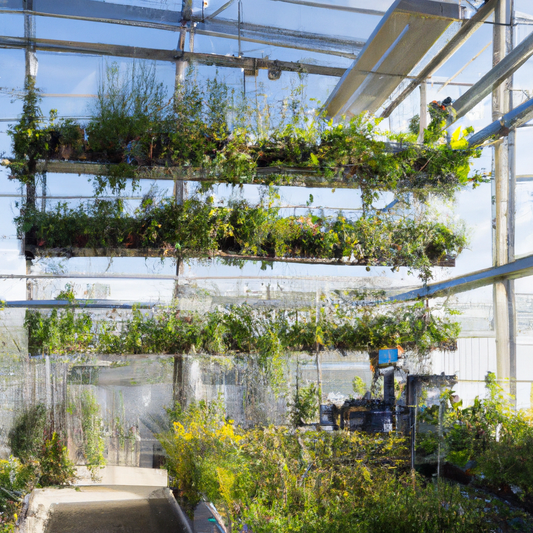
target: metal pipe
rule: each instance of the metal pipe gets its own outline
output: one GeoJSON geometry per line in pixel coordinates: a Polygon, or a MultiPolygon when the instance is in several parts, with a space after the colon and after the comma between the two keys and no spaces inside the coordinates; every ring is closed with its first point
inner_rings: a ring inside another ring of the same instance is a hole
{"type": "Polygon", "coordinates": [[[386,13],[385,11],[366,8],[361,8],[349,6],[341,6],[329,3],[316,2],[312,1],[304,0],[272,0],[277,1],[310,7],[319,8],[323,8],[329,10],[336,10],[355,13],[371,15],[382,16],[386,13]]]}
{"type": "Polygon", "coordinates": [[[473,290],[480,287],[493,285],[495,283],[507,279],[517,279],[533,275],[533,255],[528,255],[513,262],[498,266],[493,267],[450,279],[445,281],[427,285],[413,290],[390,297],[387,301],[405,301],[419,299],[441,297],[473,290]]]}
{"type": "MultiPolygon", "coordinates": [[[[482,145],[486,140],[493,140],[510,134],[512,130],[519,127],[533,119],[533,97],[506,114],[472,136],[469,140],[470,147],[474,147],[482,145]]],[[[507,147],[509,154],[515,150],[514,144],[515,144],[513,137],[512,144],[507,147]]]]}
{"type": "MultiPolygon", "coordinates": [[[[39,11],[31,10],[31,15],[62,18],[104,23],[108,23],[150,28],[166,31],[180,31],[183,26],[182,20],[198,23],[194,31],[202,35],[220,37],[230,39],[238,39],[240,34],[242,41],[262,43],[269,45],[300,49],[355,59],[365,43],[363,39],[354,40],[341,37],[247,23],[243,23],[240,27],[235,20],[223,19],[206,20],[184,13],[168,10],[145,8],[136,6],[115,4],[96,0],[39,0],[39,11]]],[[[0,13],[21,13],[13,10],[0,8],[0,13]]]]}
{"type": "MultiPolygon", "coordinates": [[[[505,136],[500,143],[494,144],[494,170],[495,192],[495,221],[494,266],[500,266],[509,262],[508,241],[509,173],[509,155],[508,140],[505,136]]],[[[512,318],[509,313],[508,284],[507,280],[496,282],[493,287],[494,317],[494,326],[496,337],[497,376],[500,379],[510,378],[510,331],[512,318]]],[[[497,69],[509,56],[511,42],[509,37],[511,18],[511,5],[510,0],[500,0],[495,10],[493,33],[493,70],[497,69]]],[[[501,116],[510,113],[510,81],[508,77],[512,72],[502,78],[500,83],[492,87],[492,110],[493,120],[498,120],[501,116]]]]}
{"type": "MultiPolygon", "coordinates": [[[[195,61],[201,64],[232,68],[252,69],[255,63],[257,69],[270,69],[302,73],[339,77],[343,75],[346,69],[341,67],[336,67],[306,63],[274,60],[263,58],[237,57],[214,54],[147,48],[129,46],[46,39],[33,39],[36,50],[76,53],[93,55],[98,54],[107,56],[126,57],[160,61],[176,62],[176,60],[195,61]]],[[[18,37],[0,36],[0,47],[9,48],[24,48],[26,44],[23,38],[18,37]]],[[[11,121],[16,119],[0,119],[2,121],[11,121]]],[[[470,87],[473,84],[461,84],[470,87]]]]}
{"type": "Polygon", "coordinates": [[[427,115],[428,115],[427,108],[427,85],[424,80],[420,85],[420,100],[419,123],[419,131],[418,142],[423,144],[424,140],[424,133],[427,128],[428,124],[427,115]]]}
{"type": "MultiPolygon", "coordinates": [[[[500,61],[471,88],[454,103],[453,107],[456,112],[455,121],[462,117],[486,97],[494,90],[501,86],[503,82],[521,67],[533,54],[533,32],[506,56],[500,61]]],[[[508,26],[495,25],[495,28],[507,28],[508,26]]]]}
{"type": "Polygon", "coordinates": [[[146,309],[151,309],[159,306],[160,304],[148,302],[129,303],[111,300],[100,300],[96,299],[82,300],[77,299],[72,302],[68,300],[34,300],[8,301],[4,302],[6,308],[18,308],[39,309],[62,308],[66,307],[70,308],[91,309],[131,309],[135,308],[146,309]]]}
{"type": "Polygon", "coordinates": [[[231,6],[235,1],[236,0],[230,0],[213,13],[204,18],[204,21],[212,19],[231,6]]]}

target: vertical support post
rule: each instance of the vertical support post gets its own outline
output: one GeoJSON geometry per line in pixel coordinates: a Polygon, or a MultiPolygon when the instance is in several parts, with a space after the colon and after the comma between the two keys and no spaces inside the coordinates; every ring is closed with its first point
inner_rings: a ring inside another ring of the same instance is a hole
{"type": "Polygon", "coordinates": [[[394,406],[396,402],[395,393],[395,380],[394,376],[395,372],[395,368],[393,366],[383,370],[382,374],[384,378],[384,402],[394,406]]]}
{"type": "Polygon", "coordinates": [[[179,276],[184,274],[184,266],[182,257],[178,256],[177,258],[176,256],[176,280],[174,285],[173,300],[176,304],[179,298],[179,276]]]}
{"type": "MultiPolygon", "coordinates": [[[[320,355],[320,347],[317,339],[316,342],[316,358],[317,380],[317,384],[318,404],[320,405],[322,402],[322,375],[320,355]]],[[[316,318],[315,329],[316,335],[318,334],[319,320],[320,315],[319,304],[319,291],[317,286],[316,293],[316,318]]]]}
{"type": "MultiPolygon", "coordinates": [[[[25,86],[30,79],[36,77],[38,64],[35,49],[35,19],[32,13],[33,9],[33,0],[23,0],[24,18],[24,35],[26,43],[25,52],[25,86]]],[[[26,186],[26,207],[34,208],[36,204],[36,191],[35,174],[32,179],[26,186]]],[[[32,281],[27,277],[26,286],[26,299],[29,300],[33,299],[32,281]]],[[[31,274],[32,263],[32,259],[26,259],[26,275],[31,274]]],[[[25,249],[25,235],[23,235],[24,243],[23,249],[25,249]]]]}
{"type": "Polygon", "coordinates": [[[410,445],[411,451],[411,473],[413,477],[413,484],[414,482],[416,451],[416,437],[417,415],[417,383],[413,376],[408,376],[407,380],[408,394],[408,405],[410,416],[410,425],[411,441],[410,445]]]}
{"type": "MultiPolygon", "coordinates": [[[[35,51],[35,21],[32,13],[33,9],[33,0],[23,0],[24,16],[24,34],[26,43],[25,52],[25,84],[26,86],[31,78],[35,79],[37,72],[37,59],[35,51]]],[[[27,183],[26,188],[26,204],[35,207],[36,199],[36,193],[35,174],[32,182],[27,183]]]]}
{"type": "MultiPolygon", "coordinates": [[[[187,61],[179,58],[176,62],[176,74],[175,78],[176,82],[176,87],[183,83],[188,65],[187,61]]],[[[181,27],[179,36],[177,52],[185,52],[185,47],[186,35],[187,31],[186,27],[181,27]]]]}
{"type": "MultiPolygon", "coordinates": [[[[28,277],[29,278],[26,278],[26,300],[29,300],[28,301],[33,299],[33,286],[32,279],[28,277]]],[[[32,260],[27,258],[25,262],[26,264],[26,275],[28,276],[31,274],[32,264],[32,260]]]]}
{"type": "Polygon", "coordinates": [[[437,482],[440,477],[441,451],[441,445],[443,437],[443,429],[444,407],[444,401],[441,397],[439,404],[439,415],[438,438],[438,447],[437,454],[438,452],[437,461],[437,482]]]}
{"type": "MultiPolygon", "coordinates": [[[[495,235],[494,252],[495,266],[499,266],[507,263],[509,258],[508,236],[509,226],[508,218],[509,198],[509,151],[508,138],[504,139],[494,147],[495,212],[495,235]]],[[[510,329],[508,295],[508,284],[504,282],[496,282],[493,291],[494,309],[494,321],[496,337],[497,365],[497,376],[499,380],[508,380],[510,376],[510,329]]],[[[511,16],[511,0],[500,0],[495,10],[493,36],[493,66],[497,65],[508,52],[508,40],[507,35],[510,30],[511,16]]],[[[510,101],[509,79],[493,91],[492,100],[492,110],[493,120],[497,120],[509,111],[510,101]]],[[[509,388],[505,387],[508,392],[509,388]]]]}
{"type": "Polygon", "coordinates": [[[47,183],[47,176],[46,172],[42,172],[42,186],[41,211],[44,212],[46,211],[46,207],[47,183]]]}
{"type": "Polygon", "coordinates": [[[50,357],[47,353],[45,356],[45,405],[48,410],[51,406],[52,400],[52,394],[51,371],[51,364],[50,357]]]}
{"type": "Polygon", "coordinates": [[[420,119],[419,130],[418,143],[421,144],[424,142],[424,131],[428,128],[427,103],[427,84],[425,79],[420,85],[420,111],[419,115],[420,119]]]}
{"type": "Polygon", "coordinates": [[[184,357],[182,354],[174,355],[173,383],[173,397],[174,405],[179,404],[182,408],[186,408],[186,401],[184,387],[185,389],[184,378],[184,357]]]}
{"type": "MultiPolygon", "coordinates": [[[[508,261],[512,263],[515,259],[515,232],[516,208],[516,129],[512,129],[509,133],[508,138],[509,184],[508,227],[508,261]]],[[[510,366],[510,393],[515,399],[515,405],[516,407],[517,351],[517,328],[516,305],[515,284],[514,280],[507,280],[507,288],[509,320],[510,366]]],[[[510,18],[511,26],[506,34],[507,44],[507,50],[510,52],[514,47],[514,0],[510,0],[510,18]]],[[[514,108],[513,94],[514,74],[510,80],[509,103],[510,110],[514,108]]]]}
{"type": "Polygon", "coordinates": [[[36,77],[38,63],[35,50],[35,21],[34,16],[31,12],[33,11],[33,0],[23,0],[24,18],[24,34],[26,42],[25,55],[25,73],[26,77],[36,77]]]}
{"type": "MultiPolygon", "coordinates": [[[[178,52],[184,52],[187,33],[187,25],[191,24],[192,16],[192,0],[182,0],[182,26],[180,30],[178,45],[178,52]]],[[[176,92],[175,97],[180,97],[177,93],[178,89],[185,81],[186,74],[189,64],[187,60],[178,59],[176,62],[175,87],[176,92]]],[[[174,183],[174,196],[178,205],[182,205],[187,195],[187,187],[186,182],[175,180],[174,183]]],[[[189,28],[190,34],[190,50],[193,51],[194,43],[193,28],[189,28]]]]}
{"type": "MultiPolygon", "coordinates": [[[[180,30],[178,45],[178,51],[184,52],[187,33],[187,24],[191,24],[192,16],[192,0],[182,0],[182,26],[180,30]]],[[[176,62],[175,87],[175,98],[179,98],[178,90],[185,81],[187,69],[190,64],[186,61],[179,58],[176,62]]],[[[174,184],[174,197],[177,204],[182,206],[187,197],[187,183],[183,181],[175,179],[174,184]]],[[[177,278],[175,283],[174,290],[173,299],[177,301],[179,288],[179,276],[183,271],[183,264],[182,260],[179,256],[176,260],[176,274],[177,278]]],[[[192,26],[190,29],[190,40],[189,45],[192,52],[194,49],[194,34],[192,26]]]]}

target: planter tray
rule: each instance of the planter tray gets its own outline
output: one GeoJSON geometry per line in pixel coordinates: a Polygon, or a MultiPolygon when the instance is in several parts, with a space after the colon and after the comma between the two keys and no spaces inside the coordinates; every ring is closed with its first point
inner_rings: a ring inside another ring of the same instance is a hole
{"type": "MultiPolygon", "coordinates": [[[[337,188],[358,189],[360,185],[359,181],[350,176],[340,179],[327,179],[319,170],[309,167],[292,167],[273,166],[256,168],[256,175],[252,182],[241,182],[245,184],[263,185],[272,183],[276,185],[315,188],[328,188],[333,189],[337,188]]],[[[151,180],[184,181],[196,181],[210,183],[231,183],[237,185],[242,184],[238,179],[232,181],[220,179],[211,172],[204,169],[185,167],[142,166],[136,168],[136,179],[151,180]]],[[[74,174],[107,175],[109,171],[108,165],[94,162],[49,160],[38,163],[38,172],[74,174]]],[[[411,188],[408,183],[403,184],[399,183],[397,188],[411,188]]],[[[422,187],[426,190],[431,190],[431,187],[422,187]]]]}
{"type": "MultiPolygon", "coordinates": [[[[25,245],[25,253],[29,258],[38,257],[135,257],[176,257],[175,252],[160,248],[89,248],[67,247],[49,248],[25,245]]],[[[219,258],[235,260],[308,264],[347,266],[367,266],[367,262],[347,258],[337,259],[294,257],[277,257],[242,255],[216,251],[203,253],[180,253],[179,257],[192,258],[219,258]]],[[[435,263],[434,266],[445,267],[455,267],[455,257],[447,257],[435,263]]],[[[392,265],[376,265],[374,266],[386,267],[392,265]]]]}

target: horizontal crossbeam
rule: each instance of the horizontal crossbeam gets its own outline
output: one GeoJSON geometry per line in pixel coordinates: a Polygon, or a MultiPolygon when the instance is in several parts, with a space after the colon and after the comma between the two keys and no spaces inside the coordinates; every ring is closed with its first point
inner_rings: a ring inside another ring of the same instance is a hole
{"type": "Polygon", "coordinates": [[[428,285],[391,297],[390,301],[402,301],[449,296],[450,295],[470,291],[481,287],[488,286],[500,281],[517,279],[529,276],[533,276],[533,255],[529,255],[513,262],[497,267],[493,267],[475,272],[445,281],[428,285]]]}
{"type": "Polygon", "coordinates": [[[213,36],[277,46],[331,54],[355,59],[365,44],[365,40],[355,40],[337,36],[331,36],[247,23],[238,24],[235,20],[221,19],[217,18],[206,20],[196,17],[184,21],[182,12],[90,0],[34,0],[32,11],[24,10],[24,0],[3,0],[0,4],[0,13],[22,13],[103,23],[109,23],[173,31],[180,31],[184,28],[191,32],[191,23],[194,27],[194,32],[200,35],[213,36]]]}

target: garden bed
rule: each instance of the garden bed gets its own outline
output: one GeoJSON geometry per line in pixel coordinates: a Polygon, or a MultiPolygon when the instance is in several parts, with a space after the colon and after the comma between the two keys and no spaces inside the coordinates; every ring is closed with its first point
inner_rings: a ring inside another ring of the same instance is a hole
{"type": "MultiPolygon", "coordinates": [[[[254,175],[241,177],[237,175],[233,178],[223,177],[215,170],[180,166],[156,165],[150,165],[142,166],[132,165],[131,175],[134,180],[194,181],[209,184],[221,183],[238,184],[271,185],[314,188],[353,189],[365,187],[366,182],[346,171],[333,177],[328,177],[318,169],[311,167],[292,167],[274,166],[257,168],[254,175]]],[[[90,175],[106,176],[113,173],[117,165],[77,160],[59,160],[49,159],[39,162],[37,167],[38,171],[44,173],[85,174],[90,175]]],[[[396,190],[421,190],[438,193],[447,186],[453,189],[459,186],[458,180],[451,174],[436,180],[430,180],[425,173],[396,182],[396,190]]],[[[373,189],[378,190],[391,190],[393,186],[384,182],[374,184],[373,189]]]]}
{"type": "Polygon", "coordinates": [[[317,322],[315,310],[286,311],[258,310],[248,305],[232,306],[224,310],[217,309],[204,313],[187,313],[171,308],[148,313],[135,309],[131,316],[122,321],[97,319],[90,312],[74,307],[59,311],[27,311],[25,324],[29,329],[29,349],[32,354],[52,353],[159,354],[207,353],[214,354],[259,354],[266,360],[286,355],[291,351],[311,351],[337,349],[347,351],[360,350],[373,352],[384,346],[401,345],[412,354],[426,355],[433,349],[455,349],[460,327],[449,315],[437,316],[427,309],[423,303],[409,305],[347,308],[336,308],[327,312],[321,312],[317,322]]]}

